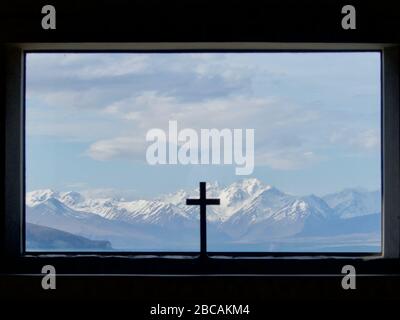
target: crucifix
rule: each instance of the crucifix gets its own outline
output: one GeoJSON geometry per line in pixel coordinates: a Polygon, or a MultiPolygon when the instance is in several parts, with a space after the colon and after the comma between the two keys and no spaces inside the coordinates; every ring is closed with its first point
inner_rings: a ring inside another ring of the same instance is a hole
{"type": "Polygon", "coordinates": [[[206,205],[220,205],[220,199],[208,199],[206,196],[206,182],[200,182],[200,195],[199,199],[186,199],[186,205],[200,205],[200,252],[202,257],[206,256],[207,248],[207,235],[206,226],[207,228],[206,221],[206,205]]]}

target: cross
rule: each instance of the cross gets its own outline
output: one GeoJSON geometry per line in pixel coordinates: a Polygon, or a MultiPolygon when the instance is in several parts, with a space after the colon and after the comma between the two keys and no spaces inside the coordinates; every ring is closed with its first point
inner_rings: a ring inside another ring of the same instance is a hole
{"type": "Polygon", "coordinates": [[[205,256],[207,251],[207,246],[206,215],[206,205],[220,205],[220,199],[207,199],[206,194],[206,182],[200,182],[200,195],[199,199],[186,199],[186,205],[200,205],[200,251],[202,256],[205,256]]]}

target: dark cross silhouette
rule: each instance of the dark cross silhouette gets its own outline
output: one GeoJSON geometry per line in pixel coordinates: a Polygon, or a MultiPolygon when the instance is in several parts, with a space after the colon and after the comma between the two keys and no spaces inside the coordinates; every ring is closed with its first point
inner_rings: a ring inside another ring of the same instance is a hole
{"type": "Polygon", "coordinates": [[[186,205],[200,205],[200,251],[202,256],[205,256],[207,251],[207,247],[206,214],[206,205],[220,205],[220,199],[207,199],[206,194],[206,182],[200,182],[200,199],[186,199],[186,205]]]}

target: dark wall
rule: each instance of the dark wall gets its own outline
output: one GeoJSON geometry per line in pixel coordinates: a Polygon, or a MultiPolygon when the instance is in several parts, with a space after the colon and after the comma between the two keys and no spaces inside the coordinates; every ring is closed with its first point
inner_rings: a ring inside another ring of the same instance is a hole
{"type": "Polygon", "coordinates": [[[264,41],[289,42],[400,42],[400,11],[396,9],[396,1],[387,1],[353,0],[349,1],[335,0],[312,1],[278,0],[263,1],[245,0],[188,0],[184,1],[170,0],[101,0],[39,1],[5,0],[0,3],[0,41],[20,42],[41,41],[146,41],[264,41]],[[57,12],[57,29],[45,31],[41,27],[41,9],[44,4],[53,4],[57,12]],[[357,13],[357,30],[342,30],[341,25],[342,14],[340,9],[347,4],[355,5],[357,13]]]}

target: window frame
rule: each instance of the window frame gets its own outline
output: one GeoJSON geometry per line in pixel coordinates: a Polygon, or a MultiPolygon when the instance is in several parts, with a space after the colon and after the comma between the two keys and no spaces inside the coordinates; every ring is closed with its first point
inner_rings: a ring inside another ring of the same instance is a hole
{"type": "Polygon", "coordinates": [[[391,45],[370,44],[262,43],[138,43],[112,44],[108,43],[74,44],[55,43],[51,44],[36,43],[34,44],[8,44],[5,49],[6,74],[5,83],[5,118],[6,122],[5,149],[6,158],[5,185],[5,239],[4,246],[5,254],[13,261],[12,268],[25,268],[46,261],[57,261],[68,270],[81,271],[91,264],[95,270],[105,270],[98,266],[98,262],[108,260],[106,273],[115,271],[115,265],[121,263],[127,267],[121,268],[128,273],[159,274],[213,273],[224,274],[237,273],[241,274],[274,273],[277,269],[282,270],[282,265],[290,265],[285,270],[289,273],[298,273],[307,264],[314,273],[328,272],[338,262],[342,264],[347,261],[374,266],[371,270],[377,270],[375,265],[385,265],[384,259],[400,259],[400,214],[397,210],[400,206],[400,164],[399,59],[399,47],[391,45]],[[382,242],[381,253],[261,252],[209,252],[207,257],[201,257],[200,252],[32,252],[25,251],[25,126],[25,54],[35,52],[227,52],[257,52],[354,52],[373,51],[381,53],[381,121],[382,207],[381,214],[382,242]],[[78,269],[68,261],[79,261],[84,267],[78,269]],[[158,261],[158,266],[154,267],[154,261],[158,261]]]}

